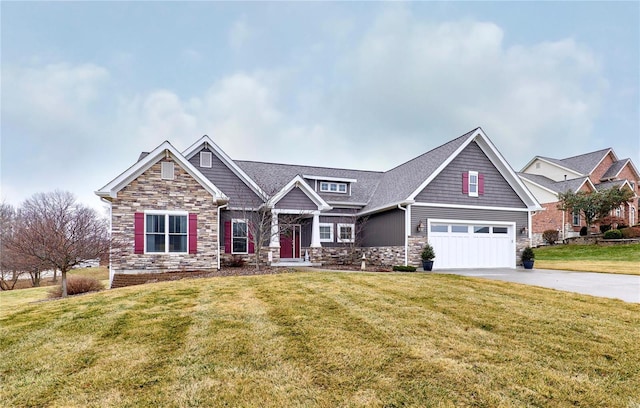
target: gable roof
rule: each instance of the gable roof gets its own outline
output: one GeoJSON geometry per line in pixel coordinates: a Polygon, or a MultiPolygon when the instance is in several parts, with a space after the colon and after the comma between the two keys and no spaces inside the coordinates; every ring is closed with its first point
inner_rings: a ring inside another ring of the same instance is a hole
{"type": "Polygon", "coordinates": [[[191,159],[196,154],[204,147],[208,147],[233,173],[264,201],[267,201],[269,197],[267,193],[248,175],[238,166],[236,162],[229,157],[220,147],[211,140],[208,135],[203,135],[201,138],[189,147],[182,153],[187,160],[191,159]]]}
{"type": "Polygon", "coordinates": [[[292,190],[295,188],[299,188],[312,201],[318,206],[318,210],[322,211],[325,210],[330,210],[331,208],[304,180],[300,175],[297,175],[279,191],[271,197],[267,203],[270,208],[274,208],[276,204],[292,190]]]}
{"type": "Polygon", "coordinates": [[[354,179],[358,181],[351,185],[351,195],[334,194],[325,196],[328,204],[359,204],[363,206],[369,201],[383,173],[374,171],[369,171],[320,167],[300,165],[284,164],[236,160],[237,165],[259,184],[263,190],[273,193],[279,191],[296,176],[309,176],[327,179],[354,179]]]}
{"type": "Polygon", "coordinates": [[[614,162],[617,159],[611,148],[604,149],[559,160],[568,167],[577,171],[584,175],[588,175],[591,174],[607,155],[611,152],[614,158],[614,162]]]}
{"type": "Polygon", "coordinates": [[[175,162],[180,166],[189,174],[212,195],[214,200],[220,203],[228,201],[228,197],[223,193],[209,180],[205,177],[169,142],[165,141],[149,153],[139,158],[137,162],[95,193],[102,198],[107,199],[116,198],[118,192],[155,164],[166,155],[170,155],[175,162]]]}
{"type": "Polygon", "coordinates": [[[530,209],[541,209],[539,203],[499,152],[480,127],[467,133],[390,170],[385,172],[371,200],[363,210],[363,213],[373,212],[401,204],[409,204],[413,202],[416,196],[462,152],[470,143],[475,141],[491,161],[496,168],[512,187],[516,193],[530,209]]]}
{"type": "Polygon", "coordinates": [[[596,189],[587,176],[557,182],[547,177],[540,175],[525,173],[518,173],[519,176],[537,186],[555,194],[570,191],[576,192],[580,191],[583,185],[587,184],[594,190],[596,189]]]}

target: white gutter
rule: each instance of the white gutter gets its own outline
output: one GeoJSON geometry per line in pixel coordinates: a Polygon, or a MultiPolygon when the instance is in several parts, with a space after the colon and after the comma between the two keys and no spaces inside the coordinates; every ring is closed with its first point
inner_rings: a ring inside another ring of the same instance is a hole
{"type": "MultiPolygon", "coordinates": [[[[101,201],[102,201],[109,204],[109,236],[111,239],[112,225],[112,202],[103,197],[100,197],[101,201]]],[[[111,261],[111,244],[110,242],[109,249],[109,266],[108,264],[109,272],[109,287],[110,289],[112,284],[114,275],[113,273],[111,261]]]]}
{"type": "Polygon", "coordinates": [[[407,266],[408,264],[408,234],[407,209],[402,207],[401,208],[401,204],[397,204],[397,208],[405,212],[405,223],[404,244],[404,265],[407,266]]]}
{"type": "Polygon", "coordinates": [[[221,267],[220,252],[220,210],[228,207],[228,204],[225,204],[221,206],[218,206],[217,217],[217,268],[219,271],[221,267]]]}

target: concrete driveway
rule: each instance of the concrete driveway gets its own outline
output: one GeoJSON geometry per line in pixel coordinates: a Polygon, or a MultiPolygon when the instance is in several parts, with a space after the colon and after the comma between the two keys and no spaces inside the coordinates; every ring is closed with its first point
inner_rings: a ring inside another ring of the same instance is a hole
{"type": "Polygon", "coordinates": [[[439,273],[452,274],[520,283],[571,292],[609,298],[620,299],[627,302],[640,303],[640,276],[612,274],[577,272],[538,269],[528,270],[519,269],[477,269],[433,271],[439,273]]]}

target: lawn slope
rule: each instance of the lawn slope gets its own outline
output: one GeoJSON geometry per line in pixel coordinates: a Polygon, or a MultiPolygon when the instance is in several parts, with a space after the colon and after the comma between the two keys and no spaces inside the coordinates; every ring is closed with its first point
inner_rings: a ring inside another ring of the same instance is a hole
{"type": "Polygon", "coordinates": [[[552,269],[578,271],[640,275],[640,244],[628,244],[626,245],[557,245],[538,248],[534,250],[536,257],[536,268],[543,269],[552,269]]]}
{"type": "Polygon", "coordinates": [[[0,317],[0,401],[6,406],[217,406],[306,407],[433,406],[592,406],[625,407],[640,405],[640,305],[513,284],[434,274],[313,273],[203,279],[137,286],[63,300],[31,304],[0,317]]]}

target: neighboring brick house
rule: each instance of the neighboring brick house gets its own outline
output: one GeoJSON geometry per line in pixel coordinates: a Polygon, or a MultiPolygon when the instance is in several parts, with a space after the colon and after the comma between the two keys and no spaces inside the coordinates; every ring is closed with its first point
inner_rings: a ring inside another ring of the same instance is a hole
{"type": "MultiPolygon", "coordinates": [[[[585,222],[579,215],[558,210],[558,194],[566,191],[581,192],[601,191],[613,187],[632,190],[635,194],[634,200],[615,210],[612,214],[625,220],[625,224],[632,225],[638,224],[638,195],[640,195],[640,176],[637,169],[630,159],[619,159],[611,148],[605,149],[563,159],[559,159],[537,156],[524,166],[519,175],[525,184],[545,209],[534,214],[532,218],[534,244],[542,243],[542,232],[551,229],[558,230],[562,239],[578,235],[585,222]]],[[[593,232],[597,231],[597,226],[592,226],[593,232]]]]}
{"type": "Polygon", "coordinates": [[[435,268],[494,267],[515,267],[518,251],[530,243],[531,213],[541,209],[535,198],[481,129],[477,128],[386,172],[356,170],[233,160],[206,135],[181,153],[166,141],[149,153],[142,154],[136,163],[95,193],[111,205],[112,236],[121,243],[111,254],[110,275],[176,271],[203,271],[219,269],[223,260],[235,257],[251,258],[259,246],[263,263],[275,265],[337,262],[353,249],[374,263],[388,265],[403,264],[420,265],[420,251],[428,240],[436,250],[435,268]],[[252,215],[262,210],[268,211],[271,237],[260,243],[251,236],[252,215]],[[284,224],[292,214],[298,216],[295,225],[284,224]]]}

